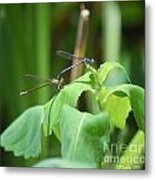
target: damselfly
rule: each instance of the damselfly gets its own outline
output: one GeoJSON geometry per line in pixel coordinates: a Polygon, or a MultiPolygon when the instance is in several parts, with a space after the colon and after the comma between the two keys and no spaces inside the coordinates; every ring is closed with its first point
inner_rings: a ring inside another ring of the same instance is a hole
{"type": "Polygon", "coordinates": [[[82,57],[78,57],[75,55],[68,52],[62,50],[58,50],[57,53],[58,56],[65,58],[69,60],[74,60],[74,59],[78,60],[78,62],[66,68],[61,71],[60,72],[57,77],[58,80],[61,79],[62,75],[75,67],[82,63],[91,64],[92,64],[96,61],[92,58],[82,57]]]}
{"type": "Polygon", "coordinates": [[[46,79],[42,79],[35,75],[29,74],[25,74],[24,77],[26,78],[33,79],[41,82],[35,86],[34,86],[31,88],[20,92],[20,94],[21,96],[26,95],[30,93],[32,93],[32,92],[44,87],[51,85],[55,85],[59,88],[57,89],[60,89],[64,81],[64,80],[63,78],[57,79],[56,78],[50,79],[51,78],[46,79]]]}

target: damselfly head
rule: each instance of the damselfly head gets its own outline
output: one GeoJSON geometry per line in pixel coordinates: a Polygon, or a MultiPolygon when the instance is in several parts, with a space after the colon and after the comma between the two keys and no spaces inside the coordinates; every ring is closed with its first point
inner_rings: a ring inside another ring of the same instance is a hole
{"type": "Polygon", "coordinates": [[[96,61],[92,58],[85,58],[84,61],[88,64],[92,64],[96,61]]]}

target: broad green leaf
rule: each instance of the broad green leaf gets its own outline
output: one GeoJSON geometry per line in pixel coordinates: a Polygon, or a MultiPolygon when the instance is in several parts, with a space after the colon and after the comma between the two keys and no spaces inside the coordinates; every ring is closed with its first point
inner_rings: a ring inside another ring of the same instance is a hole
{"type": "Polygon", "coordinates": [[[105,152],[104,151],[104,145],[108,142],[110,125],[109,124],[109,118],[107,114],[108,113],[102,113],[95,115],[94,115],[87,113],[81,112],[69,106],[65,105],[64,104],[62,115],[61,131],[62,143],[62,157],[68,160],[81,162],[85,163],[89,163],[93,166],[94,166],[98,167],[105,152]]]}
{"type": "Polygon", "coordinates": [[[144,108],[145,104],[144,106],[144,90],[141,88],[137,86],[133,86],[130,90],[130,98],[131,104],[134,114],[138,127],[144,131],[144,110],[145,112],[144,108]]]}
{"type": "Polygon", "coordinates": [[[32,167],[46,167],[51,168],[49,167],[54,168],[95,168],[95,166],[91,166],[91,164],[86,163],[82,163],[73,161],[65,160],[67,159],[55,158],[48,158],[50,159],[46,159],[39,162],[32,167]]]}
{"type": "MultiPolygon", "coordinates": [[[[130,110],[130,107],[131,105],[131,110],[133,111],[135,118],[137,124],[140,129],[144,131],[144,89],[136,85],[128,84],[125,84],[121,85],[115,86],[111,88],[105,89],[100,94],[98,98],[98,100],[103,108],[107,106],[108,108],[107,107],[109,114],[110,112],[113,114],[109,115],[112,117],[114,113],[115,117],[122,115],[120,116],[124,117],[124,121],[122,118],[122,124],[125,124],[125,118],[130,110]],[[119,98],[117,98],[118,101],[115,107],[115,104],[111,105],[114,109],[113,110],[117,112],[115,112],[109,111],[110,105],[109,104],[111,100],[111,98],[114,95],[121,98],[119,98]],[[122,101],[126,101],[121,107],[116,107],[120,104],[121,105],[121,99],[122,97],[124,100],[122,101]],[[130,102],[130,106],[129,105],[128,100],[129,102],[130,102]],[[127,97],[129,99],[127,100],[127,97]]],[[[117,123],[117,118],[116,118],[114,123],[118,128],[120,125],[118,121],[117,123]]],[[[114,118],[112,121],[113,122],[114,118]]]]}
{"type": "Polygon", "coordinates": [[[92,91],[91,85],[88,83],[86,83],[90,81],[89,75],[90,77],[90,73],[87,73],[71,83],[72,84],[67,85],[60,91],[58,95],[53,98],[52,99],[52,100],[47,103],[44,108],[45,110],[44,130],[45,135],[51,134],[53,129],[59,139],[60,139],[59,126],[59,124],[61,120],[61,114],[62,108],[64,104],[67,104],[73,107],[75,107],[77,104],[78,99],[82,92],[89,90],[92,91]],[[49,132],[47,131],[48,129],[49,127],[49,132]]]}
{"type": "Polygon", "coordinates": [[[118,63],[114,62],[107,62],[103,64],[102,64],[99,69],[98,72],[98,80],[100,84],[103,84],[107,78],[109,73],[114,69],[119,69],[125,73],[123,74],[125,74],[128,81],[130,82],[130,80],[126,71],[122,65],[118,63]]]}
{"type": "Polygon", "coordinates": [[[120,158],[119,163],[117,163],[116,168],[117,169],[141,169],[141,166],[145,163],[144,160],[144,132],[140,130],[139,130],[133,138],[130,143],[126,150],[125,150],[123,154],[120,158]]]}
{"type": "Polygon", "coordinates": [[[109,113],[110,117],[110,123],[112,127],[116,127],[122,129],[124,129],[126,121],[127,118],[129,113],[131,110],[130,102],[128,97],[120,97],[112,94],[108,99],[108,101],[104,102],[103,100],[102,106],[101,104],[103,110],[109,113]]]}
{"type": "Polygon", "coordinates": [[[44,116],[43,111],[43,107],[41,106],[36,106],[28,109],[24,112],[2,133],[1,138],[1,146],[3,146],[4,147],[6,151],[13,151],[16,157],[17,156],[23,156],[26,158],[33,157],[37,157],[41,151],[41,124],[42,126],[44,116]]]}

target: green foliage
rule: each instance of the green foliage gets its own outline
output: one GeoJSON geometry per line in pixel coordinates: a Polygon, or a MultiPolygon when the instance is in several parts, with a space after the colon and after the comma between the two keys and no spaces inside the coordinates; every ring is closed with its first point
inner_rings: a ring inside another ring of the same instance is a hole
{"type": "Polygon", "coordinates": [[[77,105],[77,101],[82,92],[86,91],[87,90],[91,90],[91,86],[89,84],[81,83],[89,80],[89,77],[90,73],[88,73],[83,76],[79,78],[74,82],[66,86],[60,91],[58,95],[54,97],[48,102],[44,105],[45,113],[44,126],[43,124],[44,128],[45,135],[49,135],[53,132],[51,131],[54,130],[58,138],[60,138],[59,129],[59,128],[57,125],[60,123],[61,119],[61,114],[62,108],[64,104],[67,104],[73,107],[74,107],[77,105]]]}
{"type": "Polygon", "coordinates": [[[44,116],[43,111],[43,107],[41,106],[36,106],[28,109],[15,120],[5,131],[1,136],[1,146],[5,147],[5,150],[9,151],[13,151],[15,156],[24,156],[25,158],[36,157],[41,153],[41,125],[43,122],[44,116]]]}
{"type": "MultiPolygon", "coordinates": [[[[6,150],[13,151],[17,157],[22,155],[26,158],[30,157],[34,157],[41,153],[41,141],[42,137],[48,136],[54,133],[61,143],[61,151],[62,159],[50,159],[42,161],[35,166],[50,167],[89,167],[104,168],[105,163],[103,162],[103,158],[107,155],[114,155],[109,153],[107,149],[112,145],[111,134],[115,127],[122,131],[125,129],[129,112],[133,110],[135,121],[139,129],[138,131],[122,156],[119,152],[117,155],[120,159],[133,155],[127,151],[134,142],[137,146],[144,141],[144,90],[139,86],[131,84],[120,84],[112,86],[106,86],[104,83],[108,77],[108,74],[115,68],[125,72],[124,68],[119,63],[105,63],[97,70],[90,66],[87,67],[89,71],[85,74],[64,87],[59,93],[43,106],[39,106],[29,109],[13,122],[7,130],[2,134],[1,139],[2,143],[1,144],[6,150]],[[99,108],[99,112],[95,114],[77,111],[78,100],[80,96],[84,91],[90,91],[97,101],[99,108]],[[43,127],[43,134],[42,131],[42,125],[43,127]]],[[[136,169],[136,165],[133,163],[123,165],[119,164],[113,168],[120,169],[125,169],[121,166],[127,167],[129,169],[136,169]]],[[[137,156],[143,156],[142,151],[136,153],[137,156]]],[[[119,146],[119,141],[115,143],[119,146]]],[[[113,166],[115,163],[111,162],[113,166]]],[[[126,74],[128,80],[127,74],[126,74]]]]}
{"type": "Polygon", "coordinates": [[[140,130],[135,134],[135,135],[131,141],[128,147],[124,152],[120,159],[120,162],[116,165],[116,169],[140,169],[143,164],[144,166],[144,154],[143,156],[144,152],[144,132],[140,130]]]}
{"type": "Polygon", "coordinates": [[[101,160],[101,159],[104,153],[103,148],[104,143],[108,143],[108,133],[110,128],[109,123],[109,119],[108,114],[104,113],[99,113],[101,114],[94,115],[87,113],[83,113],[78,111],[74,109],[69,106],[65,105],[63,108],[62,113],[61,133],[62,141],[62,154],[63,158],[77,162],[82,162],[86,164],[89,163],[93,165],[94,166],[102,161],[101,160]]]}
{"type": "Polygon", "coordinates": [[[59,158],[51,158],[43,160],[33,166],[36,167],[46,167],[50,168],[48,167],[53,168],[95,168],[95,167],[88,163],[89,164],[85,164],[78,162],[70,161],[65,159],[59,158]]]}
{"type": "Polygon", "coordinates": [[[110,72],[114,69],[119,69],[119,71],[122,71],[126,76],[129,83],[130,81],[130,80],[126,72],[126,71],[123,66],[122,67],[119,63],[115,62],[107,62],[101,65],[100,66],[99,70],[98,71],[98,80],[100,84],[103,84],[107,78],[107,77],[109,73],[110,72]]]}
{"type": "Polygon", "coordinates": [[[109,113],[110,117],[110,122],[112,127],[118,127],[116,128],[124,129],[126,121],[126,120],[131,109],[130,102],[128,98],[126,97],[121,97],[113,95],[111,95],[105,103],[104,101],[104,97],[102,101],[103,102],[101,106],[102,106],[103,110],[109,113]]]}
{"type": "MultiPolygon", "coordinates": [[[[136,85],[128,84],[121,84],[123,85],[114,86],[116,87],[109,88],[103,92],[100,99],[99,99],[101,104],[103,104],[103,108],[104,108],[104,104],[106,104],[106,102],[111,103],[109,102],[108,101],[109,97],[113,96],[113,94],[114,94],[120,97],[124,98],[124,96],[127,96],[130,103],[131,109],[132,109],[135,116],[136,122],[139,128],[143,130],[144,132],[144,89],[136,85]]],[[[128,113],[130,109],[129,105],[125,104],[123,105],[126,106],[126,111],[128,108],[128,113]]],[[[121,108],[120,111],[121,113],[121,108]]],[[[117,119],[116,120],[117,122],[117,119]]]]}

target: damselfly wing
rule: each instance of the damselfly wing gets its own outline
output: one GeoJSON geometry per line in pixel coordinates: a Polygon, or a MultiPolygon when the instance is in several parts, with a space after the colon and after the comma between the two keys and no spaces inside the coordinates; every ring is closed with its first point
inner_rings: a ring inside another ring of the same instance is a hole
{"type": "Polygon", "coordinates": [[[50,78],[46,79],[39,78],[38,76],[31,74],[25,74],[24,77],[32,80],[32,79],[39,82],[39,83],[31,88],[30,88],[26,90],[21,91],[20,94],[22,96],[27,95],[35,91],[44,87],[46,87],[51,85],[55,85],[59,88],[57,89],[60,89],[64,81],[63,78],[59,79],[59,80],[55,78],[51,79],[50,78]]]}

